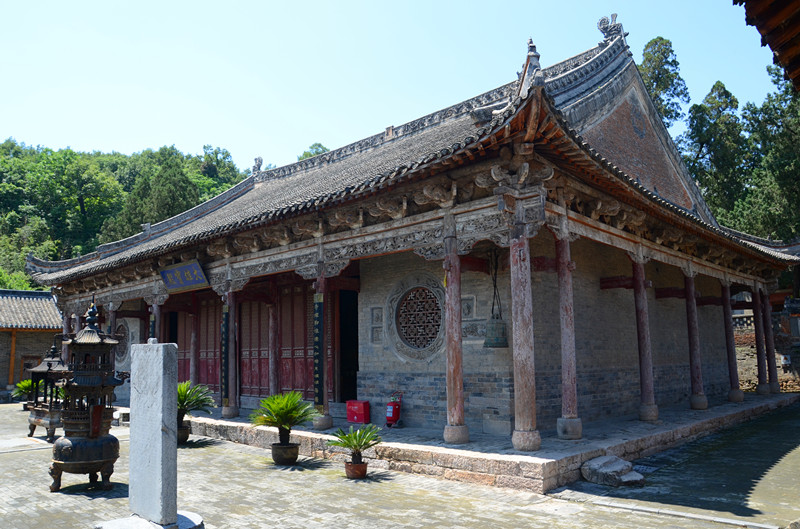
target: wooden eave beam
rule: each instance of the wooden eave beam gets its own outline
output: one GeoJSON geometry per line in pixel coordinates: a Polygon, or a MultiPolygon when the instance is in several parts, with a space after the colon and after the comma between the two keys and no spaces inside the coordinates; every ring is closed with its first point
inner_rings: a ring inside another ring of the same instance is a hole
{"type": "Polygon", "coordinates": [[[756,27],[762,35],[772,31],[798,11],[799,6],[793,2],[772,1],[768,2],[764,2],[760,5],[758,14],[752,14],[748,12],[746,18],[746,23],[756,27]]]}
{"type": "Polygon", "coordinates": [[[800,11],[797,11],[772,31],[766,34],[762,34],[762,45],[768,44],[774,51],[782,46],[797,34],[800,23],[800,11]]]}
{"type": "MultiPolygon", "coordinates": [[[[622,288],[627,289],[633,289],[634,287],[633,278],[625,276],[619,276],[615,277],[600,278],[600,286],[601,290],[622,288]]],[[[652,280],[645,280],[644,284],[646,288],[652,288],[653,284],[652,280]]]]}

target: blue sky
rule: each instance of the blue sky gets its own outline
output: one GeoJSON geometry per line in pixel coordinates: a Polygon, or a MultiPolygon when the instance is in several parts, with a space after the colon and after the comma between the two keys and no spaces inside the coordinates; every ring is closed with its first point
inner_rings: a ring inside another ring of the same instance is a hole
{"type": "Polygon", "coordinates": [[[290,163],[314,141],[336,148],[456,103],[514,79],[524,60],[529,36],[535,41],[544,67],[591,48],[602,38],[596,21],[615,12],[629,35],[627,41],[637,63],[646,42],[657,35],[671,39],[693,102],[700,102],[716,80],[722,80],[739,101],[760,103],[772,87],[765,69],[772,57],[755,28],[745,25],[744,9],[726,0],[669,1],[528,1],[285,2],[248,1],[20,2],[0,1],[0,141],[10,137],[29,145],[127,153],[173,144],[183,152],[197,154],[205,144],[227,148],[240,168],[250,167],[256,155],[275,165],[290,163]]]}

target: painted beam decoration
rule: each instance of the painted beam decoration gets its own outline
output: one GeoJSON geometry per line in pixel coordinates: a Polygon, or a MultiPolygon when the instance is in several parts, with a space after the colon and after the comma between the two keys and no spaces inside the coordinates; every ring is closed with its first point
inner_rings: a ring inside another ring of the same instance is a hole
{"type": "Polygon", "coordinates": [[[169,293],[174,293],[205,288],[209,285],[201,266],[197,260],[193,260],[168,266],[158,271],[169,293]]]}

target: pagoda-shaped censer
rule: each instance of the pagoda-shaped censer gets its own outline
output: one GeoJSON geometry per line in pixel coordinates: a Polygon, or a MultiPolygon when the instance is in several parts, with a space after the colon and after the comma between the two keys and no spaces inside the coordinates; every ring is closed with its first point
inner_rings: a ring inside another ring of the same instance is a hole
{"type": "Polygon", "coordinates": [[[111,361],[111,351],[117,340],[99,330],[97,312],[93,302],[87,314],[86,327],[75,334],[65,336],[64,344],[68,346],[68,375],[64,384],[65,395],[60,418],[66,435],[55,440],[53,451],[53,459],[50,470],[53,481],[49,489],[54,492],[60,490],[62,473],[89,474],[90,484],[96,484],[100,472],[103,489],[111,489],[110,477],[113,472],[113,466],[119,455],[119,440],[109,433],[113,414],[112,400],[114,387],[122,384],[121,380],[115,378],[111,361]]]}
{"type": "MultiPolygon", "coordinates": [[[[31,370],[31,377],[34,390],[33,395],[33,400],[28,420],[30,430],[28,437],[33,436],[36,426],[43,426],[47,432],[47,441],[53,442],[56,428],[62,427],[61,418],[63,387],[68,368],[61,357],[59,350],[55,344],[43,359],[42,363],[31,370]],[[41,388],[42,394],[38,393],[41,388]]],[[[56,339],[62,336],[57,334],[56,339]]]]}

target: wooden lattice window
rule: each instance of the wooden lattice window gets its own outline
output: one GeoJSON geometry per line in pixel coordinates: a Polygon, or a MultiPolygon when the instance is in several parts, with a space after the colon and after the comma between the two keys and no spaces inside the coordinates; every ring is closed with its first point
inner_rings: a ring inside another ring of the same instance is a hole
{"type": "Polygon", "coordinates": [[[430,346],[438,336],[441,327],[442,311],[439,301],[433,292],[425,287],[416,287],[407,292],[400,301],[397,308],[396,321],[398,335],[405,344],[415,349],[423,349],[430,346]]]}

